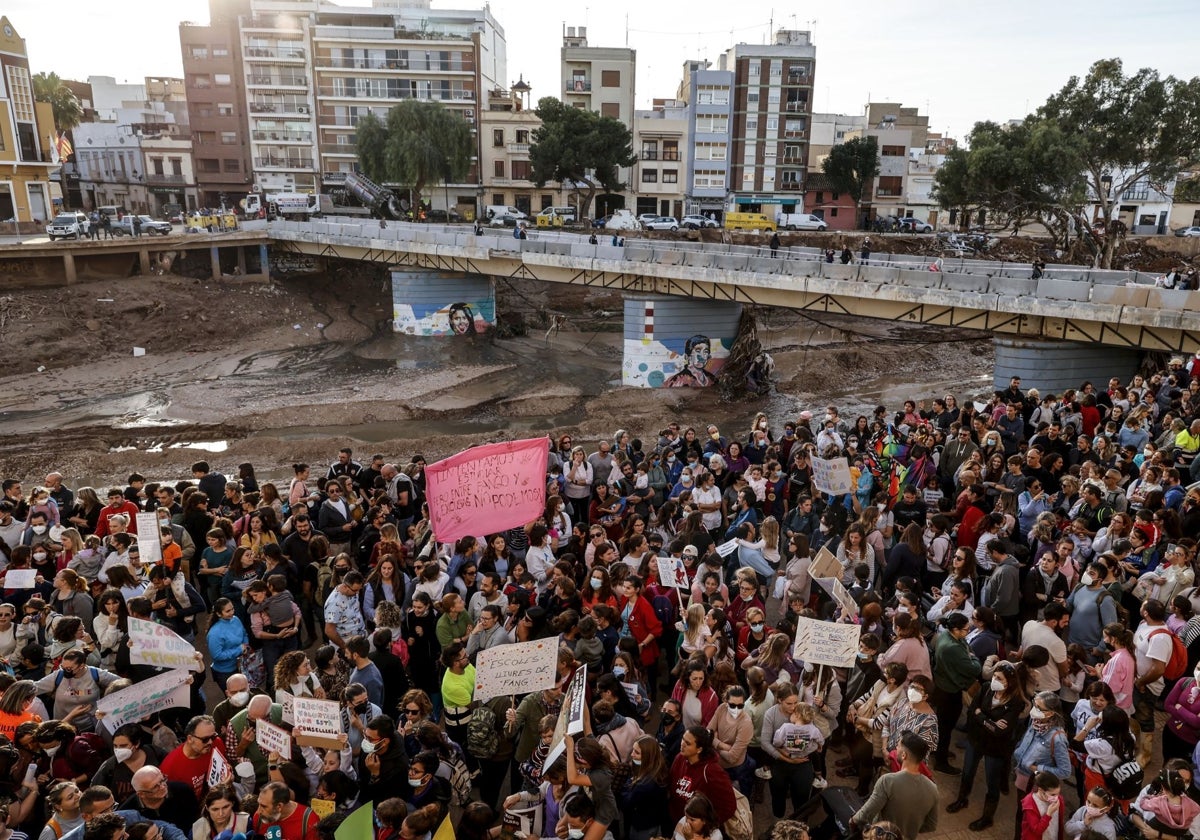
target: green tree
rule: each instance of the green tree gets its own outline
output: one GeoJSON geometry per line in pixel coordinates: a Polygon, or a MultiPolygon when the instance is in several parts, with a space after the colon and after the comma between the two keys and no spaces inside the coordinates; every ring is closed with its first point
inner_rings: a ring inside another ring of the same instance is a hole
{"type": "Polygon", "coordinates": [[[559,181],[584,194],[580,213],[588,213],[597,189],[601,187],[610,192],[618,192],[624,187],[619,178],[619,168],[631,166],[638,160],[632,150],[632,133],[623,123],[616,119],[567,105],[551,97],[544,97],[539,101],[535,112],[543,124],[533,131],[530,149],[531,178],[539,187],[549,181],[559,181]]]}
{"type": "Polygon", "coordinates": [[[389,109],[385,125],[372,115],[361,120],[356,129],[356,152],[363,170],[368,177],[378,182],[401,184],[412,188],[414,201],[419,202],[427,183],[463,181],[468,174],[475,149],[470,127],[460,114],[447,109],[439,103],[409,99],[389,109]]]}
{"type": "MultiPolygon", "coordinates": [[[[1073,77],[1037,111],[1037,116],[1053,123],[1078,146],[1083,165],[1080,172],[1099,211],[1097,222],[1106,234],[1091,245],[1095,266],[1110,268],[1115,249],[1125,230],[1117,223],[1122,195],[1134,185],[1145,184],[1167,193],[1168,182],[1200,162],[1200,79],[1180,80],[1170,75],[1162,79],[1154,69],[1144,68],[1127,77],[1119,58],[1096,61],[1084,78],[1073,77]]],[[[1076,220],[1080,236],[1088,242],[1091,221],[1079,213],[1076,220]]]]}
{"type": "Polygon", "coordinates": [[[833,191],[847,193],[854,202],[856,210],[855,219],[859,218],[859,209],[865,193],[880,170],[878,145],[876,138],[867,136],[854,138],[833,147],[821,165],[833,191]]]}
{"type": "Polygon", "coordinates": [[[83,117],[83,110],[79,101],[67,85],[54,73],[42,73],[34,75],[32,81],[35,101],[51,104],[56,128],[60,131],[67,131],[79,125],[83,117]]]}
{"type": "Polygon", "coordinates": [[[1182,178],[1177,182],[1173,196],[1173,200],[1178,203],[1200,203],[1200,176],[1193,175],[1186,178],[1182,178]]]}

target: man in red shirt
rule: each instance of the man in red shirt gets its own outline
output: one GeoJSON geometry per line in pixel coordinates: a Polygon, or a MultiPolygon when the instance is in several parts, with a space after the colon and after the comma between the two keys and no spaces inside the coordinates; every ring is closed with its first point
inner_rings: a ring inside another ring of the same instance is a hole
{"type": "Polygon", "coordinates": [[[110,533],[109,518],[117,514],[123,514],[129,517],[130,531],[136,531],[136,515],[139,510],[137,506],[126,499],[122,490],[114,487],[109,489],[107,497],[109,503],[101,510],[95,531],[95,535],[103,539],[110,533]]]}
{"type": "Polygon", "coordinates": [[[269,782],[258,793],[258,809],[251,818],[250,825],[254,831],[279,840],[317,840],[318,835],[316,829],[319,818],[311,808],[303,807],[292,801],[292,794],[287,785],[281,782],[269,782]],[[278,826],[278,832],[273,831],[278,826]]]}
{"type": "Polygon", "coordinates": [[[188,784],[195,794],[197,801],[203,801],[208,789],[208,776],[214,748],[226,757],[225,746],[217,734],[214,719],[208,715],[199,715],[191,719],[188,723],[184,742],[169,753],[160,764],[160,769],[167,780],[188,784]]]}

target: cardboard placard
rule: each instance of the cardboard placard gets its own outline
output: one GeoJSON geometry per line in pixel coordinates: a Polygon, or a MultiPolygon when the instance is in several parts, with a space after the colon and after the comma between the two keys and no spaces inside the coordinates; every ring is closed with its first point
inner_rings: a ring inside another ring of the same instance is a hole
{"type": "Polygon", "coordinates": [[[826,578],[835,577],[840,579],[843,569],[835,555],[822,545],[813,559],[808,570],[811,577],[816,578],[826,578]]]}
{"type": "Polygon", "coordinates": [[[105,714],[99,720],[110,733],[114,732],[126,723],[141,720],[167,708],[190,706],[189,670],[177,669],[153,677],[99,699],[96,704],[96,710],[105,714]]]}
{"type": "Polygon", "coordinates": [[[858,617],[858,607],[849,593],[839,579],[835,577],[825,578],[813,578],[832,598],[842,609],[843,616],[858,617]]]}
{"type": "Polygon", "coordinates": [[[848,464],[845,458],[824,459],[813,456],[809,459],[812,466],[813,484],[818,490],[829,495],[843,495],[852,491],[853,487],[848,464]]]}
{"type": "Polygon", "coordinates": [[[128,620],[131,664],[143,664],[167,668],[184,668],[197,671],[204,671],[204,665],[193,646],[168,628],[153,622],[130,617],[128,620]]]}
{"type": "Polygon", "coordinates": [[[550,749],[543,766],[548,767],[565,751],[565,737],[568,733],[575,734],[583,731],[583,710],[586,694],[586,681],[587,665],[581,665],[564,694],[550,749]]]}
{"type": "Polygon", "coordinates": [[[334,832],[334,840],[365,840],[374,836],[373,802],[369,801],[359,807],[348,816],[334,832]]]}
{"type": "Polygon", "coordinates": [[[665,586],[672,586],[682,590],[690,589],[685,566],[681,558],[665,557],[656,558],[660,585],[665,586]]]}
{"type": "Polygon", "coordinates": [[[141,562],[145,565],[159,563],[162,559],[162,549],[158,519],[156,513],[152,512],[137,512],[136,517],[136,534],[141,562]]]}
{"type": "Polygon", "coordinates": [[[35,569],[10,569],[5,573],[4,588],[9,589],[31,589],[35,587],[37,572],[35,569]]]}
{"type": "Polygon", "coordinates": [[[309,806],[318,817],[322,819],[331,814],[336,810],[336,802],[332,800],[318,798],[313,796],[310,800],[309,806]]]}
{"type": "Polygon", "coordinates": [[[478,652],[476,666],[476,682],[474,700],[485,701],[498,696],[508,696],[553,688],[558,680],[557,668],[558,636],[553,638],[502,645],[478,652]]]}
{"type": "Polygon", "coordinates": [[[263,750],[264,754],[277,753],[285,760],[291,760],[291,735],[288,731],[265,720],[259,719],[256,723],[256,744],[263,750]]]}
{"type": "Polygon", "coordinates": [[[343,734],[341,709],[339,702],[298,696],[293,699],[293,710],[296,743],[302,746],[316,746],[340,750],[343,746],[339,736],[343,734]]]}
{"type": "Polygon", "coordinates": [[[720,556],[724,558],[735,552],[738,548],[738,543],[736,538],[716,546],[715,549],[720,556]]]}
{"type": "Polygon", "coordinates": [[[481,445],[429,465],[425,470],[431,527],[440,542],[451,542],[467,535],[497,533],[532,521],[544,512],[548,455],[547,438],[538,438],[481,445]]]}
{"type": "Polygon", "coordinates": [[[279,688],[276,692],[276,702],[281,705],[282,713],[281,719],[285,723],[291,726],[295,726],[294,709],[294,696],[289,692],[279,688]]]}
{"type": "Polygon", "coordinates": [[[215,746],[212,751],[207,781],[209,788],[215,787],[221,784],[232,775],[232,769],[225,757],[215,746]]]}
{"type": "Polygon", "coordinates": [[[796,636],[793,653],[794,659],[817,665],[827,665],[835,667],[849,667],[855,663],[861,629],[859,625],[828,622],[805,618],[798,618],[796,636]]]}

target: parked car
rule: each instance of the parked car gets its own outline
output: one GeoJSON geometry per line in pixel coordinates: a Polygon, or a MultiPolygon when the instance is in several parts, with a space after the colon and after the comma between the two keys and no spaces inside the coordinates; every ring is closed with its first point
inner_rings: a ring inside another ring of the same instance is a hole
{"type": "Polygon", "coordinates": [[[637,216],[638,225],[644,225],[660,217],[655,213],[642,213],[637,216]]]}
{"type": "Polygon", "coordinates": [[[1179,237],[1200,237],[1200,226],[1190,226],[1175,230],[1175,235],[1179,237]]]}
{"type": "Polygon", "coordinates": [[[685,215],[681,220],[681,226],[692,230],[710,228],[719,228],[720,226],[718,222],[714,220],[698,214],[685,215]]]}
{"type": "MultiPolygon", "coordinates": [[[[141,222],[141,235],[169,235],[172,231],[171,223],[164,221],[157,221],[146,215],[139,215],[141,222]]],[[[111,225],[111,232],[117,236],[133,236],[133,214],[123,216],[119,221],[113,221],[111,225]]]]}
{"type": "Polygon", "coordinates": [[[905,217],[900,220],[900,229],[902,232],[925,233],[932,233],[934,230],[933,226],[926,222],[923,222],[913,217],[905,217]]]}
{"type": "Polygon", "coordinates": [[[590,222],[593,229],[603,229],[612,218],[612,213],[604,216],[595,218],[590,222]]]}
{"type": "Polygon", "coordinates": [[[515,227],[520,219],[515,215],[508,213],[501,213],[493,216],[489,222],[489,226],[498,227],[515,227]]]}
{"type": "Polygon", "coordinates": [[[645,230],[662,230],[677,231],[679,227],[679,221],[673,217],[659,216],[642,223],[645,230]]]}
{"type": "Polygon", "coordinates": [[[780,215],[777,221],[778,227],[787,230],[813,230],[823,232],[828,228],[825,220],[817,215],[804,213],[785,213],[780,215]]]}
{"type": "Polygon", "coordinates": [[[47,226],[46,232],[51,242],[61,238],[80,239],[88,235],[90,224],[87,215],[81,212],[68,212],[57,215],[47,226]]]}
{"type": "Polygon", "coordinates": [[[460,223],[464,221],[462,216],[457,210],[453,209],[447,210],[435,209],[427,211],[427,220],[431,222],[454,223],[460,223]]]}

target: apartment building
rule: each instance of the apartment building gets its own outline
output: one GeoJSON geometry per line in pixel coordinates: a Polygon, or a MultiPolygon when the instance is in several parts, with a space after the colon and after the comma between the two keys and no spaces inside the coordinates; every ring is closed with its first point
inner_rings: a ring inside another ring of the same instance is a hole
{"type": "Polygon", "coordinates": [[[651,213],[678,218],[683,217],[687,184],[689,111],[686,101],[675,99],[655,99],[650,110],[636,110],[634,118],[634,149],[638,159],[634,167],[634,182],[631,186],[636,192],[636,213],[651,213]]]}
{"type": "Polygon", "coordinates": [[[548,207],[566,205],[572,203],[557,183],[536,187],[532,180],[529,153],[533,132],[542,124],[535,112],[529,108],[529,86],[521,80],[510,90],[498,88],[486,92],[486,106],[480,115],[479,126],[481,142],[480,161],[479,212],[487,205],[513,206],[530,216],[548,207]]]}
{"type": "Polygon", "coordinates": [[[936,215],[931,219],[927,218],[930,212],[937,213],[931,195],[933,174],[926,166],[915,166],[910,173],[910,157],[924,153],[929,133],[929,117],[919,114],[917,108],[907,108],[898,103],[868,103],[864,113],[866,125],[863,135],[875,137],[879,147],[879,172],[870,194],[871,207],[868,214],[873,218],[891,216],[902,217],[911,215],[936,224],[936,215]]]}
{"type": "Polygon", "coordinates": [[[204,207],[233,206],[250,191],[252,181],[247,116],[246,89],[243,81],[241,40],[238,29],[238,16],[249,13],[250,0],[210,0],[210,21],[207,25],[187,22],[180,23],[179,32],[198,204],[204,207]]]}
{"type": "Polygon", "coordinates": [[[699,60],[685,61],[677,98],[688,104],[686,149],[685,214],[704,214],[719,220],[723,215],[728,195],[733,103],[734,75],[732,71],[711,69],[710,62],[699,60]]]}
{"type": "Polygon", "coordinates": [[[59,168],[59,164],[53,160],[51,149],[56,137],[51,105],[34,101],[31,75],[26,45],[7,17],[0,17],[0,96],[3,101],[0,120],[0,219],[21,222],[43,222],[55,213],[55,200],[62,200],[57,181],[50,178],[59,168]]]}
{"type": "MultiPolygon", "coordinates": [[[[564,27],[561,54],[561,100],[566,104],[620,120],[632,133],[634,126],[636,75],[636,51],[630,48],[600,47],[589,46],[586,26],[564,27]]],[[[597,194],[595,215],[601,216],[627,206],[627,196],[637,190],[632,168],[623,167],[618,170],[619,181],[625,185],[625,194],[597,194]]]]}
{"type": "Polygon", "coordinates": [[[808,31],[780,29],[772,45],[737,44],[722,54],[719,69],[733,72],[735,80],[733,102],[729,208],[776,216],[783,212],[802,212],[804,181],[807,172],[816,48],[808,31]]]}

